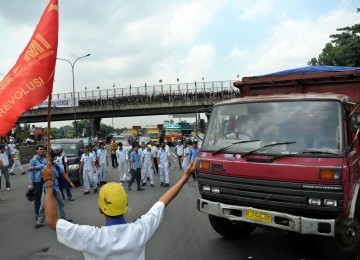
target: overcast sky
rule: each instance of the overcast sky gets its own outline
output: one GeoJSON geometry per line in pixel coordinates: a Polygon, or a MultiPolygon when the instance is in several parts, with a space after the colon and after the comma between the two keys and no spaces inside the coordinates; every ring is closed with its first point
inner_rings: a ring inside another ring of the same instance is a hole
{"type": "MultiPolygon", "coordinates": [[[[78,61],[75,66],[75,81],[76,91],[92,90],[99,86],[103,89],[115,87],[126,88],[133,86],[157,84],[160,78],[165,83],[176,83],[177,77],[182,82],[207,81],[235,80],[238,74],[242,77],[269,73],[285,69],[305,66],[312,57],[317,57],[326,43],[330,41],[329,35],[335,33],[337,28],[352,25],[359,22],[359,15],[355,12],[359,1],[351,0],[223,0],[172,0],[134,1],[112,0],[101,1],[89,0],[59,0],[59,36],[58,57],[73,60],[90,52],[91,56],[78,61]]],[[[13,0],[0,2],[0,29],[2,36],[0,43],[0,74],[7,74],[28,42],[48,1],[44,0],[13,0]]],[[[71,66],[66,61],[57,61],[53,93],[72,92],[71,66]]],[[[141,117],[130,119],[114,119],[114,126],[118,127],[153,123],[154,119],[161,122],[163,117],[141,117]]],[[[104,123],[111,124],[111,119],[103,119],[104,123]]]]}

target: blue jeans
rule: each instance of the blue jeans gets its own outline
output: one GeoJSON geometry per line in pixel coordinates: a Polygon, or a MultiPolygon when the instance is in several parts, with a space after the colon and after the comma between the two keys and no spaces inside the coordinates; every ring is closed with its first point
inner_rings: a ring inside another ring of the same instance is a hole
{"type": "MultiPolygon", "coordinates": [[[[2,167],[0,170],[1,170],[1,174],[5,176],[4,177],[6,181],[6,188],[10,188],[10,184],[9,175],[8,167],[6,166],[7,167],[2,167]]],[[[1,175],[0,177],[0,190],[1,188],[1,175]]]]}
{"type": "MultiPolygon", "coordinates": [[[[61,196],[61,193],[54,190],[54,197],[58,205],[60,219],[64,219],[67,220],[67,218],[66,214],[64,210],[64,203],[61,196]]],[[[45,203],[45,193],[43,190],[41,198],[41,205],[39,211],[38,217],[37,224],[42,225],[44,225],[45,219],[45,209],[44,211],[45,203]]]]}
{"type": "Polygon", "coordinates": [[[63,191],[65,188],[66,192],[68,198],[72,198],[72,196],[69,184],[66,179],[62,176],[61,175],[58,179],[59,183],[59,188],[63,198],[64,198],[64,194],[63,191]]]}

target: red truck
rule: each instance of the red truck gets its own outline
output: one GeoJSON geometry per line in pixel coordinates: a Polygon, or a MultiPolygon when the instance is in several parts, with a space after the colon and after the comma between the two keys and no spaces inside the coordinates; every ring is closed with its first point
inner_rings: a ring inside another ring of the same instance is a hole
{"type": "Polygon", "coordinates": [[[241,91],[241,97],[221,102],[213,107],[197,165],[199,191],[202,197],[198,201],[198,210],[207,214],[211,225],[216,232],[227,238],[247,237],[256,227],[268,227],[306,235],[314,235],[319,237],[318,247],[326,259],[356,259],[360,254],[360,161],[359,140],[360,118],[360,68],[320,66],[302,68],[254,77],[245,77],[233,85],[241,91]]]}

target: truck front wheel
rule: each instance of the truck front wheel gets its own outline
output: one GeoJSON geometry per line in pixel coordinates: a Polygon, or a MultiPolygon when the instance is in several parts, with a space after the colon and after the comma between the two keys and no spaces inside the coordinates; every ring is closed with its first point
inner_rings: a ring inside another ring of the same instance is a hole
{"type": "Polygon", "coordinates": [[[360,256],[360,201],[358,201],[354,218],[350,223],[344,224],[339,224],[339,229],[336,233],[335,238],[323,238],[321,248],[322,253],[326,259],[337,260],[353,260],[360,256]]]}
{"type": "Polygon", "coordinates": [[[208,215],[210,223],[214,230],[219,234],[226,238],[230,239],[239,238],[243,238],[248,236],[254,231],[255,227],[254,227],[249,224],[242,222],[233,222],[227,219],[218,217],[212,215],[208,215]]]}

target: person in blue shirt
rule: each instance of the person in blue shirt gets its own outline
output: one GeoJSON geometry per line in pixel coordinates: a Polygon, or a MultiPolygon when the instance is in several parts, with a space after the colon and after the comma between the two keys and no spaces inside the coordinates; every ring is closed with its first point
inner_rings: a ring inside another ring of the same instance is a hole
{"type": "Polygon", "coordinates": [[[38,218],[39,210],[41,202],[42,186],[43,184],[41,176],[41,172],[44,168],[46,164],[47,160],[44,156],[45,153],[43,145],[36,145],[36,154],[30,161],[28,170],[29,174],[29,180],[30,184],[29,184],[28,188],[35,191],[35,196],[34,203],[35,215],[36,221],[38,218]]]}
{"type": "Polygon", "coordinates": [[[137,144],[133,144],[132,149],[133,147],[133,151],[130,154],[130,165],[131,179],[128,184],[128,188],[129,192],[131,190],[131,186],[135,179],[136,179],[137,185],[137,189],[138,191],[142,191],[145,189],[142,189],[140,185],[141,175],[141,157],[138,151],[139,151],[139,145],[137,144]]]}
{"type": "MultiPolygon", "coordinates": [[[[192,163],[196,161],[196,160],[199,156],[199,150],[197,141],[193,141],[192,145],[192,149],[190,149],[190,163],[192,163]]],[[[196,171],[195,170],[192,174],[193,180],[196,181],[197,177],[196,171]]]]}
{"type": "MultiPolygon", "coordinates": [[[[54,197],[58,205],[59,210],[60,218],[72,222],[72,220],[67,217],[65,212],[64,209],[64,203],[62,199],[62,197],[59,186],[59,178],[64,177],[65,179],[70,185],[73,189],[75,187],[74,185],[69,178],[67,174],[65,174],[64,168],[60,166],[54,162],[55,158],[58,154],[54,150],[50,149],[50,155],[52,167],[55,174],[55,178],[53,179],[52,180],[52,185],[53,189],[54,197]]],[[[42,189],[41,204],[39,210],[38,218],[36,223],[35,228],[38,228],[43,226],[45,221],[45,214],[44,210],[45,206],[45,195],[46,189],[49,184],[44,184],[42,185],[42,189]]],[[[44,182],[46,181],[45,179],[44,182]]]]}

